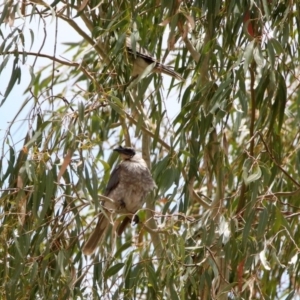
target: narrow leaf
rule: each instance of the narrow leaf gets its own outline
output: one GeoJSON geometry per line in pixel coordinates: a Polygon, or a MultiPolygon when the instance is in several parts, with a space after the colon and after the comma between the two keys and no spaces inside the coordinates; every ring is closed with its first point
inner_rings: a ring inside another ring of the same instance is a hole
{"type": "Polygon", "coordinates": [[[124,266],[126,264],[122,263],[118,263],[116,264],[108,269],[108,270],[105,271],[104,276],[106,279],[114,275],[120,271],[124,266]]]}
{"type": "Polygon", "coordinates": [[[254,40],[250,42],[247,46],[245,50],[244,57],[245,57],[244,66],[244,73],[246,74],[248,70],[249,66],[252,61],[253,57],[253,53],[254,49],[255,40],[254,40]]]}

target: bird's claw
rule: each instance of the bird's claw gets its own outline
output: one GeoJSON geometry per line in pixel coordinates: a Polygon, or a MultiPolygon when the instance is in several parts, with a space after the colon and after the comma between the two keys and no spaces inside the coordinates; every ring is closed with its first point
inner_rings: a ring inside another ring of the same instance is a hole
{"type": "Polygon", "coordinates": [[[139,223],[139,219],[138,215],[134,215],[132,221],[134,226],[135,225],[139,223]]]}

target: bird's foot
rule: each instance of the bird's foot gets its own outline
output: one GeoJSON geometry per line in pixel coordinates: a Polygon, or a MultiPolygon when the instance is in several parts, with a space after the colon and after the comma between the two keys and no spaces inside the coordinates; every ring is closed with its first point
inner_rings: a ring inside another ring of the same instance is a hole
{"type": "Polygon", "coordinates": [[[119,227],[118,226],[117,233],[119,237],[123,232],[128,224],[130,224],[130,222],[132,222],[134,226],[135,225],[139,223],[139,217],[137,215],[133,215],[133,217],[132,218],[128,216],[125,216],[125,217],[119,227]]]}
{"type": "Polygon", "coordinates": [[[135,225],[139,223],[139,216],[138,215],[134,215],[132,219],[133,225],[135,225]]]}

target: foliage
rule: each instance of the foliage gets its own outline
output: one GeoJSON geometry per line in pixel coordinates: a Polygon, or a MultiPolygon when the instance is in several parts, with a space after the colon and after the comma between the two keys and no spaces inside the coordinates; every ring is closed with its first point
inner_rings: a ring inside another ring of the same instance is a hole
{"type": "Polygon", "coordinates": [[[1,299],[259,299],[292,298],[299,294],[299,246],[300,236],[299,215],[300,173],[299,126],[300,117],[299,68],[299,2],[266,0],[190,1],[54,1],[50,6],[41,0],[31,2],[5,1],[1,7],[0,75],[7,74],[9,62],[12,68],[7,86],[1,86],[1,104],[19,105],[20,109],[3,137],[0,165],[1,199],[0,207],[1,299]],[[145,208],[139,212],[141,222],[137,227],[128,229],[123,237],[117,239],[111,231],[97,254],[91,258],[82,256],[81,247],[94,224],[88,225],[100,210],[99,194],[104,188],[117,157],[111,150],[117,144],[134,145],[150,164],[158,189],[148,200],[145,208]],[[181,82],[158,74],[149,74],[130,81],[131,66],[124,47],[126,33],[135,36],[158,60],[170,62],[185,79],[181,82]],[[50,51],[42,45],[49,38],[48,25],[54,21],[58,30],[75,31],[82,41],[70,43],[66,34],[66,54],[73,53],[71,62],[56,53],[57,39],[50,51]],[[27,75],[31,78],[22,103],[9,97],[27,75]],[[29,112],[23,127],[27,133],[20,138],[14,135],[12,129],[22,112],[29,112]],[[40,69],[36,63],[43,58],[49,59],[49,64],[40,69]],[[30,49],[39,37],[43,37],[38,51],[30,49]],[[176,117],[171,119],[168,114],[177,107],[176,117]],[[40,28],[30,28],[31,23],[39,24],[40,28]],[[21,68],[30,62],[27,73],[21,68]]]}

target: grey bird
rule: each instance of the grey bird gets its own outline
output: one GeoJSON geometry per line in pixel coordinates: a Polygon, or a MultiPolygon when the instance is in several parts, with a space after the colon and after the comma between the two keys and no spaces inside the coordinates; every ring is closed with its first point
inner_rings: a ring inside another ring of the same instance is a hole
{"type": "MultiPolygon", "coordinates": [[[[120,155],[122,162],[114,168],[110,176],[104,195],[113,201],[104,201],[103,205],[104,213],[100,213],[96,227],[85,244],[82,251],[85,255],[89,255],[93,254],[105,235],[107,229],[109,228],[111,220],[116,214],[130,214],[134,217],[134,221],[138,224],[138,218],[135,214],[144,204],[146,195],[156,187],[155,183],[148,168],[146,163],[142,157],[136,153],[134,149],[120,146],[113,151],[117,151],[120,155]]],[[[127,224],[131,222],[131,216],[126,216],[118,229],[119,236],[125,229],[127,224]]]]}
{"type": "Polygon", "coordinates": [[[154,58],[146,49],[142,47],[136,42],[132,43],[130,37],[126,37],[126,47],[129,57],[131,60],[133,64],[132,76],[135,77],[143,73],[148,66],[152,64],[154,64],[153,71],[152,69],[153,72],[166,74],[175,78],[176,79],[181,81],[184,80],[181,76],[170,67],[161,63],[154,58]]]}

